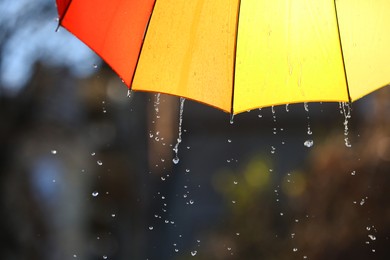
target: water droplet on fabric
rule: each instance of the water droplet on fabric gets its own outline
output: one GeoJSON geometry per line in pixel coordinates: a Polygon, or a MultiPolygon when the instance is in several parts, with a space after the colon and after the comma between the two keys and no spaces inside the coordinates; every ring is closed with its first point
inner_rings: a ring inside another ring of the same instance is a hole
{"type": "Polygon", "coordinates": [[[304,142],[304,146],[309,147],[307,148],[311,148],[314,144],[314,141],[312,140],[307,140],[304,142]]]}

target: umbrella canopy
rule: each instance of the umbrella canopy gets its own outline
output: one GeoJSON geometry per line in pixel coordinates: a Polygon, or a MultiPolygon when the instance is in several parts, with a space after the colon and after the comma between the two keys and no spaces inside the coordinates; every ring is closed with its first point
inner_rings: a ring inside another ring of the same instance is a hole
{"type": "Polygon", "coordinates": [[[390,83],[390,0],[273,0],[141,0],[56,0],[61,24],[85,43],[106,61],[130,89],[140,91],[150,91],[171,94],[195,100],[234,114],[260,107],[291,103],[317,101],[353,101],[385,85],[390,83]]]}

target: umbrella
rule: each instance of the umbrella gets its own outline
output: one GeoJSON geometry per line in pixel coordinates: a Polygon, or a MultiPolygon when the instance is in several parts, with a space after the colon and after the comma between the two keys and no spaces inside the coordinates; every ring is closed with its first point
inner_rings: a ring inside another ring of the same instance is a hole
{"type": "Polygon", "coordinates": [[[352,102],[390,83],[390,0],[384,0],[225,0],[76,0],[56,0],[60,24],[79,38],[105,60],[131,90],[165,93],[195,100],[234,114],[260,107],[283,104],[317,101],[352,102]]]}

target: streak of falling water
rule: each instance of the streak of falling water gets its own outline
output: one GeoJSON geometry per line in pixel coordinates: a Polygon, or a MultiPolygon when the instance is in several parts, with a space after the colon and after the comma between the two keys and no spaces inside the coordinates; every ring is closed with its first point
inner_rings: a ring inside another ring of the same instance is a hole
{"type": "Polygon", "coordinates": [[[275,107],[273,106],[271,106],[272,115],[274,123],[275,121],[276,123],[276,114],[275,107]]]}
{"type": "MultiPolygon", "coordinates": [[[[312,131],[310,125],[310,119],[309,110],[309,106],[307,102],[304,102],[304,108],[307,114],[307,118],[308,124],[307,129],[307,133],[310,137],[312,135],[312,131]]],[[[314,141],[311,139],[309,139],[304,142],[304,146],[308,147],[309,148],[313,146],[314,145],[314,141]]]]}
{"type": "Polygon", "coordinates": [[[287,104],[285,105],[286,111],[287,112],[289,112],[289,104],[287,104]]]}
{"type": "Polygon", "coordinates": [[[233,124],[234,122],[234,114],[231,114],[230,117],[230,124],[233,124]]]}
{"type": "Polygon", "coordinates": [[[175,151],[175,156],[172,161],[173,161],[174,164],[178,164],[179,163],[178,150],[179,145],[182,141],[181,134],[182,136],[182,119],[183,115],[184,107],[185,98],[181,97],[180,100],[180,104],[179,121],[179,131],[176,145],[175,146],[173,149],[174,153],[175,151]]]}
{"type": "Polygon", "coordinates": [[[340,102],[341,111],[344,116],[344,123],[343,121],[344,127],[344,139],[345,145],[346,147],[350,147],[352,146],[349,140],[348,134],[349,136],[349,130],[348,126],[349,120],[351,117],[351,107],[349,103],[343,102],[341,104],[340,102]]]}

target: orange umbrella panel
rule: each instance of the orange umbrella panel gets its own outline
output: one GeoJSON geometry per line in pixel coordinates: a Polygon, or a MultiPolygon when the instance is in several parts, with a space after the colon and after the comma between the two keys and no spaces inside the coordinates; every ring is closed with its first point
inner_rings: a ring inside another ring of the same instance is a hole
{"type": "Polygon", "coordinates": [[[154,4],[155,0],[109,0],[57,0],[57,5],[60,17],[61,24],[86,44],[105,60],[129,87],[132,81],[139,56],[145,32],[154,4]]]}

